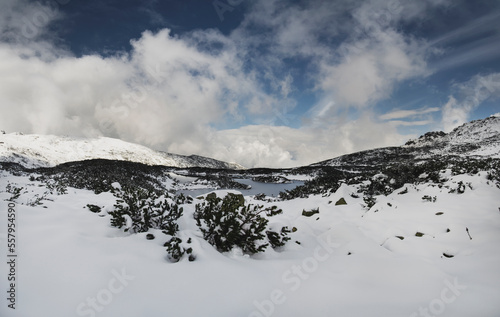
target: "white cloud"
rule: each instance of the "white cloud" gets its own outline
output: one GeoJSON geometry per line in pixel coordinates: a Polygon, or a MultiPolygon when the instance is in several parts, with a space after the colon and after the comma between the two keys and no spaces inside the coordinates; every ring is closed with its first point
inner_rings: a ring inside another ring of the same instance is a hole
{"type": "Polygon", "coordinates": [[[376,102],[390,97],[394,88],[398,83],[412,78],[425,77],[431,73],[427,67],[426,58],[430,53],[429,48],[424,41],[403,34],[398,27],[399,21],[416,19],[425,16],[425,11],[434,6],[441,5],[448,1],[423,1],[416,3],[393,1],[304,1],[293,4],[287,1],[277,0],[255,2],[242,24],[231,35],[231,39],[241,47],[244,55],[252,64],[265,71],[265,76],[258,78],[263,81],[270,81],[273,87],[279,90],[280,84],[289,73],[284,68],[283,60],[289,58],[297,59],[308,64],[306,73],[301,69],[299,74],[314,86],[318,94],[323,96],[321,101],[311,113],[321,113],[325,116],[335,116],[338,112],[350,107],[364,108],[373,106],[376,102]],[[325,104],[333,105],[327,113],[321,111],[325,104]],[[266,48],[263,55],[262,47],[266,48]]]}
{"type": "MultiPolygon", "coordinates": [[[[263,92],[255,81],[246,77],[241,64],[230,49],[215,53],[199,50],[193,38],[181,39],[170,36],[168,29],[155,34],[146,31],[140,39],[132,42],[133,49],[131,53],[107,58],[95,55],[78,58],[67,55],[48,58],[39,57],[30,46],[25,46],[22,53],[15,44],[0,44],[0,75],[0,106],[5,115],[0,118],[0,125],[7,130],[22,130],[29,133],[47,133],[91,136],[103,134],[166,149],[173,143],[199,139],[201,143],[209,126],[237,113],[243,113],[250,104],[266,105],[272,109],[275,99],[263,92]]],[[[221,35],[210,33],[207,38],[221,35]]],[[[265,108],[262,113],[270,111],[265,108]]]]}
{"type": "MultiPolygon", "coordinates": [[[[60,5],[55,1],[48,1],[43,3],[24,0],[1,0],[0,4],[2,8],[0,12],[0,41],[6,41],[20,43],[31,43],[32,46],[34,40],[43,39],[54,39],[53,34],[48,32],[48,26],[55,21],[63,17],[59,9],[60,5]]],[[[58,1],[62,3],[65,1],[58,1]]]]}
{"type": "Polygon", "coordinates": [[[425,11],[432,7],[441,5],[449,1],[422,1],[415,4],[396,0],[392,1],[304,1],[292,4],[288,1],[276,0],[256,1],[240,27],[231,34],[231,39],[243,49],[243,55],[255,66],[265,70],[265,76],[258,78],[263,81],[270,81],[272,87],[278,90],[285,77],[290,74],[284,67],[283,60],[289,58],[296,59],[307,64],[307,72],[303,74],[303,69],[298,70],[299,74],[314,86],[318,95],[323,96],[308,114],[321,114],[321,120],[326,120],[349,108],[355,107],[361,110],[372,107],[376,102],[390,97],[396,85],[408,79],[425,77],[431,73],[427,67],[426,58],[430,52],[425,42],[402,33],[399,28],[398,22],[425,17],[425,11]],[[261,51],[265,46],[265,54],[261,51]]]}
{"type": "Polygon", "coordinates": [[[323,91],[331,91],[338,104],[345,106],[363,107],[370,106],[379,101],[388,98],[391,94],[396,84],[410,78],[425,77],[430,73],[425,62],[426,51],[420,49],[421,41],[409,38],[389,27],[383,28],[365,24],[369,22],[363,20],[365,33],[342,44],[339,48],[339,63],[322,64],[322,76],[319,85],[323,91]]]}
{"type": "Polygon", "coordinates": [[[356,120],[346,121],[340,120],[329,126],[317,127],[303,127],[298,129],[282,126],[247,126],[237,129],[216,131],[211,137],[210,142],[211,146],[207,151],[213,157],[226,161],[234,160],[245,166],[288,167],[305,165],[314,163],[348,153],[379,147],[400,145],[407,141],[407,137],[400,135],[397,131],[396,127],[390,124],[373,122],[371,114],[367,114],[356,120]]]}
{"type": "Polygon", "coordinates": [[[442,110],[443,118],[442,122],[443,126],[443,130],[446,132],[450,132],[456,127],[466,122],[471,109],[466,109],[459,106],[456,99],[452,96],[450,96],[448,102],[444,105],[442,110]]]}
{"type": "Polygon", "coordinates": [[[481,105],[485,101],[489,99],[498,99],[500,96],[500,73],[494,73],[487,75],[476,75],[467,82],[456,84],[454,86],[455,94],[450,96],[448,102],[442,107],[442,123],[444,131],[448,132],[452,130],[456,127],[468,121],[471,112],[481,105]]]}
{"type": "Polygon", "coordinates": [[[400,119],[417,117],[422,115],[440,111],[441,109],[437,107],[432,107],[430,108],[425,108],[406,110],[397,110],[386,113],[380,116],[379,117],[380,120],[389,120],[400,119]]]}
{"type": "Polygon", "coordinates": [[[434,122],[433,120],[426,120],[410,121],[396,120],[392,120],[388,122],[388,123],[394,126],[403,126],[407,127],[418,126],[423,126],[428,125],[434,122]]]}
{"type": "MultiPolygon", "coordinates": [[[[147,31],[131,42],[133,50],[108,57],[93,55],[77,57],[56,45],[45,27],[62,16],[56,7],[48,9],[25,1],[3,0],[8,6],[0,15],[0,128],[9,131],[80,136],[111,136],[179,154],[197,154],[240,163],[246,166],[294,166],[308,164],[351,152],[375,147],[402,144],[407,139],[397,133],[397,126],[407,124],[400,121],[374,122],[371,107],[375,102],[390,96],[396,84],[408,79],[428,75],[424,41],[408,37],[396,28],[397,21],[406,17],[407,6],[398,2],[306,1],[296,4],[280,0],[259,1],[252,5],[241,26],[228,36],[214,30],[200,30],[173,37],[167,28],[155,33],[147,31]],[[297,102],[290,97],[296,90],[295,84],[299,77],[314,86],[318,96],[323,96],[310,110],[301,127],[289,127],[297,102]],[[286,69],[284,59],[297,59],[304,68],[286,69]],[[37,16],[39,25],[32,36],[24,36],[31,24],[36,26],[37,16]],[[237,128],[221,130],[215,128],[218,124],[237,128]],[[332,44],[340,38],[346,40],[340,44],[332,44]],[[345,116],[353,108],[358,111],[345,116]]],[[[394,112],[382,116],[384,121],[421,115],[436,109],[430,108],[412,113],[394,112]]],[[[423,12],[422,5],[411,5],[420,8],[411,12],[423,12]]],[[[424,119],[412,124],[424,124],[424,119]]]]}

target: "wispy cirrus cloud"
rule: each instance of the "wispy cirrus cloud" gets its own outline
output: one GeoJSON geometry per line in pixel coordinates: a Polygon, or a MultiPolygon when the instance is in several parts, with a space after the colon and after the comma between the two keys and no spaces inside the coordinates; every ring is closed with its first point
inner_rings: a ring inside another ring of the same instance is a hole
{"type": "Polygon", "coordinates": [[[406,110],[395,110],[384,114],[379,116],[380,121],[381,120],[390,120],[399,119],[410,118],[419,117],[425,114],[433,113],[437,112],[441,110],[439,107],[431,107],[429,108],[425,108],[406,110]]]}
{"type": "Polygon", "coordinates": [[[394,126],[402,127],[406,127],[425,126],[434,123],[434,120],[422,120],[410,121],[396,120],[392,120],[387,123],[394,126]]]}
{"type": "Polygon", "coordinates": [[[449,32],[429,41],[428,45],[441,51],[438,57],[432,63],[432,69],[440,71],[473,64],[487,60],[491,60],[497,57],[500,50],[500,27],[497,22],[500,18],[500,10],[495,10],[489,14],[477,18],[469,22],[465,25],[449,32]]]}

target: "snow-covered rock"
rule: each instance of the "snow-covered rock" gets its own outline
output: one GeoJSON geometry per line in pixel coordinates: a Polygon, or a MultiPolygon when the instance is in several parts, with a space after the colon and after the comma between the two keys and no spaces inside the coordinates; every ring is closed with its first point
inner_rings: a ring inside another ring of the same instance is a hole
{"type": "Polygon", "coordinates": [[[405,145],[405,147],[416,149],[426,147],[434,154],[459,155],[486,156],[489,157],[500,158],[500,116],[495,115],[485,119],[472,121],[459,126],[449,133],[439,132],[429,132],[417,139],[408,141],[405,145]]]}

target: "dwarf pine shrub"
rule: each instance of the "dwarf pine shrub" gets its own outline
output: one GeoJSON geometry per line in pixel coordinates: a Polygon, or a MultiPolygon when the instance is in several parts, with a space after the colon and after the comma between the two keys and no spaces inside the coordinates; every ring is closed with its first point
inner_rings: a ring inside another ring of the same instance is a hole
{"type": "Polygon", "coordinates": [[[285,245],[288,240],[292,239],[286,235],[291,232],[286,226],[281,229],[280,233],[271,230],[267,231],[266,232],[267,237],[272,248],[276,249],[285,245]]]}
{"type": "Polygon", "coordinates": [[[15,187],[17,186],[10,184],[12,183],[8,183],[8,184],[6,187],[6,192],[12,195],[11,196],[11,197],[7,200],[13,202],[17,200],[20,196],[24,188],[22,187],[15,187]]]}
{"type": "Polygon", "coordinates": [[[193,253],[193,249],[189,246],[191,243],[191,238],[188,239],[186,243],[183,243],[183,240],[178,237],[174,236],[163,245],[167,248],[168,258],[170,262],[178,262],[182,259],[184,255],[187,255],[190,262],[194,261],[196,258],[193,253]]]}
{"type": "Polygon", "coordinates": [[[255,205],[245,205],[243,196],[230,193],[223,198],[220,198],[215,195],[208,195],[203,203],[196,205],[196,210],[194,214],[195,220],[203,235],[204,239],[214,246],[220,252],[227,252],[236,247],[240,248],[245,254],[253,254],[264,251],[270,244],[274,247],[278,247],[284,245],[288,240],[287,235],[289,231],[284,227],[279,234],[271,230],[266,231],[269,220],[261,215],[264,213],[269,217],[283,212],[275,206],[263,209],[263,206],[255,205]]]}
{"type": "Polygon", "coordinates": [[[133,233],[142,232],[146,232],[150,229],[160,229],[173,236],[178,230],[177,220],[182,216],[183,208],[174,203],[172,199],[166,194],[161,196],[154,191],[150,191],[142,188],[126,187],[119,190],[115,191],[114,195],[118,198],[115,205],[115,209],[108,213],[112,216],[111,221],[111,225],[119,228],[126,227],[124,231],[133,233]]]}

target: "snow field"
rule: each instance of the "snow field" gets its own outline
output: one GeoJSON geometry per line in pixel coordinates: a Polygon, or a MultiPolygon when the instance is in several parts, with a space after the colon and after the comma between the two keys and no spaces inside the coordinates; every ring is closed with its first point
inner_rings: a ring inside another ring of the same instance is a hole
{"type": "MultiPolygon", "coordinates": [[[[222,255],[202,239],[193,218],[194,205],[183,205],[184,215],[179,220],[179,237],[185,240],[191,237],[196,261],[184,259],[177,263],[168,263],[164,246],[165,235],[156,229],[150,231],[157,238],[148,241],[145,233],[129,234],[111,226],[108,213],[117,199],[107,192],[97,195],[90,191],[69,188],[66,195],[49,195],[42,205],[34,207],[25,205],[36,194],[42,195],[46,189],[25,178],[2,173],[0,191],[10,182],[26,188],[16,204],[18,235],[18,269],[17,307],[15,311],[8,309],[5,298],[0,299],[1,316],[240,316],[390,316],[498,316],[500,311],[500,252],[500,190],[487,181],[484,174],[452,176],[441,188],[435,184],[407,185],[387,196],[377,196],[377,203],[367,211],[355,186],[342,185],[336,192],[326,197],[318,196],[270,203],[254,200],[252,196],[245,197],[247,203],[279,206],[284,214],[270,218],[270,226],[297,228],[284,248],[278,251],[268,248],[264,253],[251,256],[241,254],[237,249],[222,255]],[[106,207],[96,215],[83,207],[88,203],[106,207]],[[450,193],[461,182],[472,185],[462,194],[450,193]],[[319,208],[319,213],[309,217],[302,216],[302,211],[319,208]],[[334,206],[343,197],[348,205],[334,206]],[[422,199],[425,195],[436,198],[435,202],[422,199]],[[407,187],[408,193],[399,195],[407,187]]],[[[6,208],[10,194],[1,191],[0,223],[1,261],[6,263],[6,208]]],[[[1,264],[0,278],[5,279],[8,267],[1,264]]],[[[233,191],[216,191],[220,197],[233,191]]]]}

